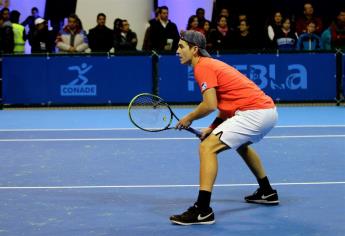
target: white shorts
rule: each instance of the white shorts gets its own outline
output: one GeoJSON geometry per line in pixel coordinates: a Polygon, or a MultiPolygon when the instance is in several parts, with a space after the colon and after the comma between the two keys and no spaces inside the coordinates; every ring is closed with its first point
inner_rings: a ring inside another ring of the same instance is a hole
{"type": "Polygon", "coordinates": [[[215,135],[220,135],[220,140],[232,149],[236,149],[242,145],[248,143],[255,143],[261,140],[275,125],[277,121],[278,117],[277,111],[275,107],[270,109],[264,109],[241,111],[237,111],[234,116],[224,121],[224,122],[214,129],[212,133],[215,135]]]}

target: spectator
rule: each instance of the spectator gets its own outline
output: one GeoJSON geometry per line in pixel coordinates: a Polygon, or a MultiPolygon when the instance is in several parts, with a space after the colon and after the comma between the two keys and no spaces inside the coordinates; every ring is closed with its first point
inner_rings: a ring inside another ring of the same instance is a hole
{"type": "Polygon", "coordinates": [[[292,30],[291,23],[291,21],[289,17],[285,17],[282,21],[282,25],[281,29],[276,33],[274,41],[276,42],[277,49],[282,50],[291,50],[296,48],[297,37],[296,33],[292,30]]]}
{"type": "Polygon", "coordinates": [[[114,21],[113,26],[113,31],[114,35],[119,32],[120,32],[120,30],[122,19],[118,18],[117,17],[114,21]]]}
{"type": "Polygon", "coordinates": [[[159,8],[156,8],[155,13],[155,17],[149,20],[145,32],[143,43],[142,50],[146,51],[150,51],[152,48],[151,41],[151,27],[152,23],[159,21],[159,8]]]}
{"type": "Polygon", "coordinates": [[[10,12],[8,8],[3,8],[2,10],[1,8],[1,13],[0,13],[4,22],[5,22],[9,21],[10,23],[10,12]]]}
{"type": "Polygon", "coordinates": [[[36,26],[35,28],[35,20],[38,18],[40,18],[38,9],[37,7],[33,7],[31,10],[31,15],[26,18],[22,23],[23,26],[25,27],[27,24],[29,27],[29,35],[31,30],[32,31],[35,30],[36,26]]]}
{"type": "Polygon", "coordinates": [[[276,43],[274,41],[275,36],[280,29],[281,29],[283,16],[281,11],[275,11],[272,18],[268,20],[267,29],[267,38],[266,36],[267,42],[267,47],[270,48],[275,48],[276,43]]]}
{"type": "Polygon", "coordinates": [[[316,25],[316,28],[315,33],[319,35],[322,33],[323,28],[323,24],[321,18],[319,17],[314,16],[314,9],[312,4],[308,2],[304,4],[304,9],[303,16],[299,17],[296,22],[296,31],[298,35],[299,35],[304,32],[306,32],[307,25],[310,21],[314,21],[316,25]]]}
{"type": "Polygon", "coordinates": [[[235,30],[234,29],[236,25],[236,20],[234,16],[230,15],[230,12],[228,8],[221,8],[220,12],[219,13],[217,17],[216,15],[215,21],[213,25],[213,27],[217,27],[218,20],[221,16],[225,16],[227,20],[227,25],[231,30],[235,30]]]}
{"type": "Polygon", "coordinates": [[[42,18],[37,18],[35,21],[35,29],[31,30],[29,34],[29,42],[31,46],[31,52],[34,53],[50,53],[54,52],[55,47],[54,42],[54,33],[48,29],[47,21],[42,18]]]}
{"type": "Polygon", "coordinates": [[[330,27],[325,30],[322,35],[322,40],[324,48],[325,49],[329,50],[339,48],[345,50],[345,9],[342,9],[338,11],[338,12],[336,20],[330,25],[330,27]]]}
{"type": "Polygon", "coordinates": [[[214,29],[211,28],[211,22],[209,20],[205,20],[203,25],[202,27],[204,36],[205,34],[206,42],[206,50],[211,52],[212,50],[213,52],[213,46],[212,42],[211,35],[214,30],[214,29]]]}
{"type": "Polygon", "coordinates": [[[130,26],[127,20],[125,19],[121,21],[120,31],[115,35],[114,44],[115,52],[130,51],[136,51],[137,42],[138,42],[136,33],[130,30],[130,26]]]}
{"type": "Polygon", "coordinates": [[[318,50],[322,49],[321,38],[316,34],[315,33],[316,27],[316,23],[312,21],[310,21],[307,25],[307,30],[306,32],[301,34],[297,42],[297,50],[305,50],[309,51],[314,50],[318,50]]]}
{"type": "Polygon", "coordinates": [[[189,30],[191,30],[200,31],[198,25],[199,27],[198,18],[196,15],[193,15],[189,17],[188,22],[186,29],[189,30]]]}
{"type": "Polygon", "coordinates": [[[196,11],[196,15],[198,19],[198,28],[202,29],[205,21],[206,20],[205,17],[205,9],[201,8],[198,8],[196,11]]]}
{"type": "Polygon", "coordinates": [[[151,49],[168,52],[175,52],[177,49],[178,42],[180,37],[179,36],[178,30],[176,24],[172,22],[168,19],[168,7],[164,6],[163,6],[159,8],[159,19],[156,21],[152,22],[150,29],[150,44],[152,48],[151,49]]]}
{"type": "Polygon", "coordinates": [[[236,50],[245,50],[256,49],[257,47],[257,41],[253,36],[251,32],[249,31],[250,27],[247,21],[245,20],[241,20],[239,26],[238,25],[239,30],[235,34],[233,45],[236,50]]]}
{"type": "Polygon", "coordinates": [[[103,13],[99,13],[97,16],[97,24],[94,28],[89,30],[88,38],[89,46],[92,52],[109,52],[110,50],[113,46],[113,31],[105,25],[106,23],[106,15],[103,13]]]}
{"type": "Polygon", "coordinates": [[[68,23],[59,33],[56,40],[57,46],[60,52],[69,52],[67,53],[84,52],[87,48],[88,50],[88,42],[87,37],[84,31],[82,30],[80,25],[78,16],[74,14],[71,14],[68,18],[68,23]]]}
{"type": "Polygon", "coordinates": [[[217,28],[213,31],[211,35],[211,39],[213,47],[213,50],[220,51],[227,50],[231,49],[233,41],[234,33],[234,31],[229,28],[227,24],[228,22],[226,17],[222,15],[218,17],[217,22],[217,28]]]}
{"type": "Polygon", "coordinates": [[[10,22],[11,20],[14,36],[14,53],[23,53],[25,52],[25,48],[26,34],[24,26],[20,25],[19,22],[20,16],[20,12],[15,10],[13,10],[10,14],[10,22]]]}
{"type": "Polygon", "coordinates": [[[10,54],[8,53],[13,53],[14,47],[14,35],[12,27],[12,24],[8,21],[5,22],[1,13],[0,16],[0,54],[5,53],[10,54]]]}

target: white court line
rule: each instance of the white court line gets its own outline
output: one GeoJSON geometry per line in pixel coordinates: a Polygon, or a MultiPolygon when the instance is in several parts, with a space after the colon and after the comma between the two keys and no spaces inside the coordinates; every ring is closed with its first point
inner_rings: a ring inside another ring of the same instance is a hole
{"type": "MultiPolygon", "coordinates": [[[[50,129],[0,129],[0,132],[43,132],[58,131],[56,132],[63,131],[113,131],[118,131],[137,130],[141,130],[137,128],[52,128],[50,129]]],[[[274,128],[340,128],[345,127],[345,125],[287,125],[283,126],[277,126],[274,128]]],[[[206,127],[194,127],[197,129],[201,129],[206,127]]]]}
{"type": "MultiPolygon", "coordinates": [[[[0,139],[0,142],[61,142],[66,142],[87,141],[154,141],[175,140],[196,140],[199,138],[189,137],[171,137],[167,138],[60,138],[48,139],[50,138],[44,139],[36,139],[32,138],[26,139],[0,139]]],[[[265,139],[282,139],[303,138],[345,138],[345,135],[294,135],[290,136],[267,136],[263,138],[265,139]]]]}
{"type": "MultiPolygon", "coordinates": [[[[194,187],[198,187],[200,186],[196,184],[192,184],[190,185],[115,185],[95,186],[91,186],[93,185],[87,186],[35,186],[19,187],[21,186],[13,187],[5,187],[7,186],[0,187],[0,190],[11,190],[34,189],[101,189],[114,188],[112,189],[121,188],[183,188],[194,187]]],[[[345,181],[339,181],[337,182],[307,182],[285,183],[271,183],[271,185],[276,186],[282,186],[305,185],[338,185],[345,184],[345,181]]],[[[252,183],[254,184],[216,184],[213,186],[218,187],[238,187],[253,186],[257,186],[257,184],[252,183]]]]}

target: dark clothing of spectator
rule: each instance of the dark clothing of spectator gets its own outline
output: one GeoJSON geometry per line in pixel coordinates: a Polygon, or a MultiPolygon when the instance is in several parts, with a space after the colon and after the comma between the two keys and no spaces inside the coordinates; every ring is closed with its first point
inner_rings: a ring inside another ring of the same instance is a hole
{"type": "Polygon", "coordinates": [[[113,31],[109,28],[105,26],[103,27],[97,26],[95,27],[89,31],[88,38],[89,47],[90,47],[92,52],[108,52],[113,46],[113,31]]]}
{"type": "Polygon", "coordinates": [[[335,24],[335,23],[330,26],[331,42],[331,47],[334,48],[340,48],[345,49],[345,25],[335,24]]]}
{"type": "Polygon", "coordinates": [[[159,20],[155,20],[157,21],[152,21],[150,28],[150,39],[151,43],[150,44],[152,48],[150,49],[161,51],[168,51],[175,52],[177,49],[179,38],[180,38],[176,24],[172,22],[169,20],[166,25],[165,28],[159,20]],[[169,49],[169,45],[170,43],[171,47],[169,49]]]}
{"type": "Polygon", "coordinates": [[[0,53],[13,53],[14,47],[14,33],[10,22],[8,21],[7,20],[0,28],[0,53]]]}
{"type": "Polygon", "coordinates": [[[323,23],[320,17],[313,17],[309,19],[308,19],[305,17],[301,17],[296,20],[296,31],[298,35],[302,34],[302,33],[306,32],[307,28],[307,26],[311,21],[314,22],[315,22],[316,28],[315,33],[319,35],[321,35],[323,28],[323,23]]]}
{"type": "Polygon", "coordinates": [[[31,15],[27,17],[27,18],[20,24],[24,26],[28,25],[29,27],[29,33],[30,35],[30,31],[34,31],[35,29],[35,19],[40,18],[40,16],[37,16],[35,17],[31,15]]]}
{"type": "Polygon", "coordinates": [[[275,36],[274,42],[275,40],[277,47],[277,49],[282,50],[292,50],[296,48],[297,38],[296,34],[292,31],[291,30],[287,33],[283,32],[283,30],[279,30],[275,36]]]}
{"type": "Polygon", "coordinates": [[[132,32],[133,31],[128,31],[126,34],[122,32],[117,32],[119,33],[115,34],[114,40],[114,44],[115,52],[132,51],[136,51],[137,42],[138,42],[136,33],[132,32]]]}
{"type": "Polygon", "coordinates": [[[234,47],[233,42],[234,44],[234,32],[230,29],[229,28],[226,32],[222,32],[217,29],[213,31],[212,30],[210,37],[212,44],[213,50],[211,51],[220,51],[233,49],[234,47]]]}
{"type": "Polygon", "coordinates": [[[233,45],[234,49],[239,50],[246,50],[257,49],[257,39],[250,33],[249,33],[245,36],[243,36],[239,33],[237,33],[234,38],[233,43],[233,45]]]}
{"type": "Polygon", "coordinates": [[[296,49],[301,50],[318,50],[322,49],[321,39],[317,34],[311,33],[313,34],[307,33],[303,33],[299,36],[299,40],[298,38],[296,49]]]}
{"type": "Polygon", "coordinates": [[[48,30],[47,26],[44,27],[44,28],[40,30],[39,29],[35,29],[29,33],[29,42],[31,46],[31,52],[34,53],[49,53],[54,52],[55,46],[55,36],[53,32],[48,30]]]}
{"type": "Polygon", "coordinates": [[[157,21],[157,20],[158,19],[154,18],[148,21],[149,25],[146,29],[143,42],[142,50],[147,51],[148,51],[152,50],[151,33],[151,25],[157,21]]]}

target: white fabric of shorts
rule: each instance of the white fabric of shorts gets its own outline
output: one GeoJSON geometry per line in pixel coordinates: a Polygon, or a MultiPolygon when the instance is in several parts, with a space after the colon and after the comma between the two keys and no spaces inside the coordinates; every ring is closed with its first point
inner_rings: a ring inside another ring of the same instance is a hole
{"type": "Polygon", "coordinates": [[[220,140],[232,149],[236,149],[242,145],[248,143],[255,143],[259,141],[274,127],[276,123],[278,118],[278,114],[275,107],[270,109],[247,110],[245,111],[236,111],[234,116],[224,121],[224,122],[214,129],[212,133],[215,135],[221,133],[220,140]]]}

